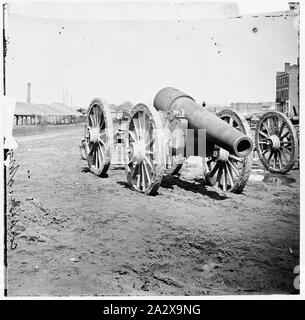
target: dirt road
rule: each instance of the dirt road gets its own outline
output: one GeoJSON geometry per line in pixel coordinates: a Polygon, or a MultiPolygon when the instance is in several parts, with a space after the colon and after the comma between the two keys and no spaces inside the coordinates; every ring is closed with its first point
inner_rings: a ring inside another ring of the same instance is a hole
{"type": "Polygon", "coordinates": [[[15,175],[13,184],[8,193],[10,206],[9,227],[13,222],[12,215],[20,220],[14,225],[16,249],[12,250],[8,242],[8,296],[14,296],[117,295],[196,295],[289,293],[294,291],[293,281],[296,276],[292,271],[299,263],[299,171],[293,170],[284,177],[268,174],[255,173],[241,195],[229,194],[225,195],[192,179],[192,168],[184,167],[181,178],[165,177],[157,197],[145,196],[130,190],[127,186],[124,170],[112,167],[108,172],[108,178],[99,178],[85,170],[86,163],[80,159],[78,146],[83,132],[82,127],[76,126],[48,134],[18,138],[19,147],[13,155],[20,166],[15,175]]]}

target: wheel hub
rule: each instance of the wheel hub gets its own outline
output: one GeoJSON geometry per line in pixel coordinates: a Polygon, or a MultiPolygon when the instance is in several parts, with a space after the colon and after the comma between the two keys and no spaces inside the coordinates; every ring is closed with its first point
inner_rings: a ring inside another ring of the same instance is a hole
{"type": "Polygon", "coordinates": [[[93,128],[89,131],[90,135],[90,141],[94,143],[97,143],[99,139],[99,129],[97,128],[93,128]]]}
{"type": "Polygon", "coordinates": [[[144,139],[142,139],[135,142],[134,142],[133,146],[133,150],[132,155],[133,157],[138,163],[144,160],[146,152],[146,144],[144,139]]]}
{"type": "Polygon", "coordinates": [[[228,151],[222,148],[220,148],[219,151],[218,156],[218,160],[223,162],[227,162],[228,161],[229,153],[228,151]]]}
{"type": "Polygon", "coordinates": [[[269,139],[270,139],[273,151],[274,150],[279,150],[280,146],[280,140],[278,136],[276,135],[271,135],[269,139]]]}

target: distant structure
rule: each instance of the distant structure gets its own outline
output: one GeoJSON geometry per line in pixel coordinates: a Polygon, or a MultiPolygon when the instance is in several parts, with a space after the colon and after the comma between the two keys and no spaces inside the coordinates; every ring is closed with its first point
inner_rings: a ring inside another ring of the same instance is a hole
{"type": "Polygon", "coordinates": [[[31,85],[29,82],[27,85],[27,102],[16,102],[14,117],[14,126],[27,125],[33,125],[56,124],[70,124],[83,121],[84,117],[81,113],[76,111],[69,107],[61,103],[52,103],[51,105],[34,103],[31,102],[31,85]]]}
{"type": "Polygon", "coordinates": [[[294,11],[299,10],[299,2],[290,2],[288,3],[289,7],[289,10],[294,11]]]}
{"type": "Polygon", "coordinates": [[[299,116],[299,58],[296,65],[290,65],[290,63],[285,63],[284,69],[285,71],[276,73],[276,109],[279,111],[284,113],[289,116],[299,116]]]}
{"type": "Polygon", "coordinates": [[[207,108],[210,111],[216,113],[224,109],[225,109],[229,108],[225,105],[219,104],[207,104],[205,101],[205,107],[202,102],[202,106],[207,108]]]}
{"type": "Polygon", "coordinates": [[[126,121],[129,117],[129,113],[134,104],[130,103],[132,102],[126,101],[119,105],[111,104],[109,106],[111,110],[114,122],[115,121],[126,121]]]}
{"type": "Polygon", "coordinates": [[[31,83],[27,83],[27,103],[31,103],[31,83]]]}
{"type": "Polygon", "coordinates": [[[266,111],[275,109],[275,103],[273,102],[261,102],[257,103],[247,102],[238,102],[236,103],[231,103],[231,109],[241,113],[250,114],[261,113],[266,111]]]}

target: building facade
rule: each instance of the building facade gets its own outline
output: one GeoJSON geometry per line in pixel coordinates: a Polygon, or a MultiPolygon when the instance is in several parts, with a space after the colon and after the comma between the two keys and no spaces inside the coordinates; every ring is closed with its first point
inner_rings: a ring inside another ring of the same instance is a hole
{"type": "Polygon", "coordinates": [[[84,121],[85,117],[79,112],[61,103],[53,103],[49,105],[45,104],[31,102],[31,85],[29,82],[27,85],[27,102],[16,102],[14,114],[14,126],[27,125],[35,125],[58,124],[70,124],[84,121]]]}
{"type": "Polygon", "coordinates": [[[281,72],[277,72],[276,77],[276,109],[279,111],[284,113],[289,116],[299,116],[299,59],[297,65],[290,65],[290,63],[285,63],[285,71],[281,72]]]}
{"type": "Polygon", "coordinates": [[[275,109],[275,105],[274,102],[261,102],[257,103],[249,102],[237,102],[235,103],[231,103],[231,109],[236,111],[240,113],[249,114],[249,115],[257,113],[262,113],[270,110],[274,110],[275,109]]]}

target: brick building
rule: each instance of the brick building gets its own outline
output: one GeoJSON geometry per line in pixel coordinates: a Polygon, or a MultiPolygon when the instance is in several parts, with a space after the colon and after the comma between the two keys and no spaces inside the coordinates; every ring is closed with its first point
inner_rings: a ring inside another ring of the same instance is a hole
{"type": "Polygon", "coordinates": [[[285,63],[285,70],[282,72],[277,72],[276,77],[276,109],[279,111],[284,113],[289,116],[299,116],[299,58],[298,63],[294,65],[290,65],[290,63],[285,63]]]}

